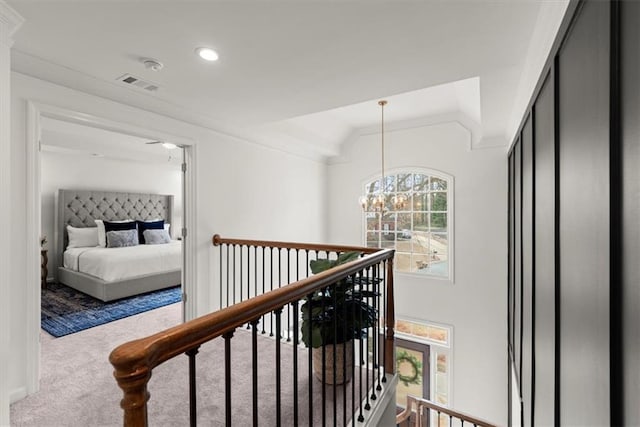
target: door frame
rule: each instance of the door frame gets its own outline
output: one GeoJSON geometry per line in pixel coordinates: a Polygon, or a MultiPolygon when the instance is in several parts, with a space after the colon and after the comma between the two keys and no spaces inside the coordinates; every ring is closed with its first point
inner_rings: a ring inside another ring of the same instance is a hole
{"type": "Polygon", "coordinates": [[[31,394],[39,391],[40,369],[40,323],[41,303],[40,280],[40,244],[39,235],[41,227],[41,159],[40,151],[41,129],[41,119],[45,117],[149,139],[171,141],[184,147],[184,161],[186,168],[183,178],[183,246],[184,258],[182,276],[183,306],[183,318],[190,319],[196,316],[197,287],[195,283],[196,271],[196,243],[186,230],[195,230],[196,220],[195,186],[196,176],[195,170],[196,142],[191,138],[174,135],[71,110],[28,100],[27,104],[26,125],[26,205],[27,226],[26,237],[27,262],[26,283],[29,284],[27,291],[26,312],[27,345],[26,362],[26,393],[31,394]]]}

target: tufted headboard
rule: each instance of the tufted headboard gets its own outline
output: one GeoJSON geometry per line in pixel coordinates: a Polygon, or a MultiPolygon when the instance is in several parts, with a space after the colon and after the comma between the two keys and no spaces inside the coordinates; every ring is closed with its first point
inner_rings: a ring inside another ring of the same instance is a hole
{"type": "Polygon", "coordinates": [[[62,265],[63,253],[67,245],[66,225],[77,227],[96,227],[94,219],[113,220],[122,220],[126,219],[141,220],[162,219],[171,224],[173,208],[173,195],[161,195],[155,194],[99,191],[85,190],[71,190],[59,189],[57,203],[57,225],[56,248],[57,252],[55,274],[57,274],[57,267],[62,265]]]}

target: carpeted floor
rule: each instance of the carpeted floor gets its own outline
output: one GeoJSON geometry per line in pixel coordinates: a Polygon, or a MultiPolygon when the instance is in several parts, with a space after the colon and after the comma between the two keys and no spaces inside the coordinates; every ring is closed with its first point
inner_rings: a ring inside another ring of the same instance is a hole
{"type": "MultiPolygon", "coordinates": [[[[122,342],[145,336],[180,323],[180,304],[174,304],[56,339],[42,333],[42,355],[41,388],[39,392],[13,404],[11,408],[11,426],[122,426],[122,412],[118,405],[122,395],[112,375],[112,368],[108,361],[109,352],[122,342]]],[[[149,386],[151,397],[149,404],[149,419],[151,425],[173,426],[188,425],[188,383],[187,379],[188,359],[181,356],[167,362],[154,370],[149,386]]],[[[223,339],[202,346],[197,358],[198,382],[198,424],[209,426],[224,425],[224,402],[223,339]]],[[[251,425],[251,346],[250,333],[239,328],[231,341],[233,370],[232,376],[233,426],[251,425]]],[[[276,388],[274,371],[276,363],[273,340],[260,335],[258,351],[261,368],[259,372],[259,425],[275,426],[275,392],[276,388]]],[[[291,370],[292,345],[282,343],[282,425],[289,425],[293,415],[292,390],[293,374],[291,370]]],[[[308,425],[308,376],[301,374],[307,372],[307,350],[301,347],[299,353],[300,425],[308,425]]],[[[314,387],[313,404],[315,409],[313,425],[323,425],[321,411],[322,394],[320,382],[312,378],[314,387]]],[[[327,424],[333,424],[333,404],[326,405],[327,424]]],[[[351,408],[351,382],[347,389],[347,406],[351,408]]],[[[330,403],[333,390],[328,386],[327,397],[330,403]]],[[[340,387],[337,402],[343,401],[340,387]]],[[[356,397],[360,385],[356,377],[356,397]]]]}
{"type": "Polygon", "coordinates": [[[181,301],[181,290],[180,286],[170,288],[109,302],[104,302],[62,284],[49,284],[46,289],[42,289],[41,300],[41,327],[48,333],[55,337],[60,337],[110,322],[181,301]]]}

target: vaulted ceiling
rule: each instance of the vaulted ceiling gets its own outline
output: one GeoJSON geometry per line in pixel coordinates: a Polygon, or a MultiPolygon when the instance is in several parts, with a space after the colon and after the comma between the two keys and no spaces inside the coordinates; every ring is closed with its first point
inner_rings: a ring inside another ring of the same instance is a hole
{"type": "Polygon", "coordinates": [[[549,2],[520,0],[418,1],[274,1],[134,1],[100,0],[82,2],[57,0],[27,1],[14,0],[9,2],[27,21],[16,36],[12,59],[13,70],[264,144],[325,157],[338,155],[343,142],[355,133],[371,128],[379,122],[378,98],[390,99],[386,112],[389,123],[415,123],[435,117],[459,120],[472,131],[474,146],[506,145],[513,127],[512,113],[515,100],[522,95],[522,80],[527,71],[528,58],[536,44],[549,2]],[[127,73],[159,85],[158,91],[148,92],[115,80],[127,73]],[[211,46],[219,52],[219,62],[205,63],[193,53],[198,46],[211,46]],[[145,69],[142,58],[152,58],[164,63],[161,71],[145,69]]]}

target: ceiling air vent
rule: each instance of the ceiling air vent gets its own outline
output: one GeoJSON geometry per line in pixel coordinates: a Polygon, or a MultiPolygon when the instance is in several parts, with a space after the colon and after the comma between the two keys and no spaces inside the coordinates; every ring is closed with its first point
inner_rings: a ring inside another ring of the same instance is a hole
{"type": "Polygon", "coordinates": [[[146,91],[150,92],[154,92],[158,90],[160,86],[155,83],[134,76],[130,74],[125,74],[115,79],[126,84],[130,86],[133,86],[146,91]]]}

